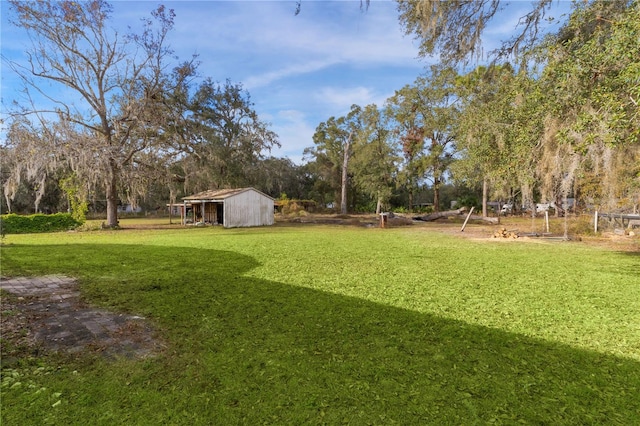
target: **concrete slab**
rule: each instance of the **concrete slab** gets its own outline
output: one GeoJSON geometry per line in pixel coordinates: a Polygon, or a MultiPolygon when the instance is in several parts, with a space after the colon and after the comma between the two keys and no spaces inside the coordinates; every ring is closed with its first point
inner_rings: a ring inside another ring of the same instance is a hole
{"type": "Polygon", "coordinates": [[[19,297],[14,302],[18,309],[25,311],[31,319],[30,328],[36,342],[51,350],[62,351],[75,354],[88,350],[102,352],[105,356],[114,357],[121,356],[138,358],[151,356],[162,348],[154,330],[146,319],[139,316],[117,314],[85,305],[81,302],[76,280],[70,277],[59,275],[49,275],[38,277],[22,277],[0,278],[0,288],[19,297]]]}

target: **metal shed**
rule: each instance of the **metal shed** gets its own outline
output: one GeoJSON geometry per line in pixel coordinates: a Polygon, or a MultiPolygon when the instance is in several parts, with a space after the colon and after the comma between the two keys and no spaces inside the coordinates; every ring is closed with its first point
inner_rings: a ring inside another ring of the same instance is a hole
{"type": "MultiPolygon", "coordinates": [[[[187,212],[189,208],[193,223],[212,224],[222,224],[225,228],[240,227],[265,226],[274,224],[274,199],[263,193],[253,188],[209,190],[183,198],[184,207],[183,211],[187,212]]],[[[188,214],[183,214],[182,223],[186,225],[188,214]]]]}

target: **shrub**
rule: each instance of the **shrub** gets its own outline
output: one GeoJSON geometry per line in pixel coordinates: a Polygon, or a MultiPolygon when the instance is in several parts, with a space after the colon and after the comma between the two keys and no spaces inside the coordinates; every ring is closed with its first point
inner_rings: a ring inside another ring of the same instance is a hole
{"type": "Polygon", "coordinates": [[[71,217],[80,223],[84,223],[86,220],[86,214],[88,211],[88,203],[86,199],[86,191],[83,191],[83,187],[80,181],[75,174],[74,174],[60,181],[60,186],[67,195],[67,197],[70,203],[71,211],[71,217]]]}
{"type": "Polygon", "coordinates": [[[82,223],[74,219],[70,213],[58,213],[50,215],[36,214],[27,216],[12,214],[2,215],[0,218],[0,226],[5,234],[41,233],[46,232],[54,232],[65,231],[76,228],[82,223]]]}

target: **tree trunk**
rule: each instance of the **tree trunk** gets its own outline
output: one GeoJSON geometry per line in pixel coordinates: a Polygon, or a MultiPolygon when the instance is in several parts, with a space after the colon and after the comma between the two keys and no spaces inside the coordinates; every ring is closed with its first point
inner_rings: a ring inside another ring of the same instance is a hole
{"type": "MultiPolygon", "coordinates": [[[[564,191],[563,197],[564,227],[564,239],[567,240],[569,239],[568,232],[568,211],[569,209],[567,191],[564,191]]],[[[558,211],[557,207],[556,209],[556,213],[558,211]]]]}
{"type": "MultiPolygon", "coordinates": [[[[413,219],[417,220],[426,221],[434,221],[443,218],[447,218],[453,216],[459,216],[465,213],[466,209],[465,207],[455,210],[446,211],[440,212],[436,212],[426,215],[414,217],[413,219]]],[[[470,215],[467,217],[471,220],[480,220],[488,223],[495,224],[499,223],[499,218],[495,217],[486,217],[475,215],[470,215]]]]}
{"type": "Polygon", "coordinates": [[[421,216],[414,217],[414,219],[425,221],[433,221],[441,218],[460,215],[466,211],[466,207],[462,207],[462,208],[454,210],[447,211],[441,212],[436,212],[429,214],[421,216]]]}
{"type": "Polygon", "coordinates": [[[376,213],[378,216],[381,212],[382,203],[382,199],[379,197],[378,196],[376,209],[376,213]]]}
{"type": "Polygon", "coordinates": [[[468,219],[473,220],[481,221],[493,224],[498,224],[501,222],[500,221],[499,217],[493,217],[474,215],[470,215],[468,219]]]}
{"type": "Polygon", "coordinates": [[[169,224],[172,224],[172,216],[173,206],[175,203],[176,199],[176,195],[173,189],[170,188],[169,211],[169,224]]]}
{"type": "Polygon", "coordinates": [[[7,211],[8,213],[12,213],[12,206],[11,201],[12,201],[10,197],[5,193],[5,200],[7,204],[7,211]]]}
{"type": "Polygon", "coordinates": [[[488,214],[487,210],[488,192],[488,181],[486,177],[486,175],[483,179],[482,198],[482,216],[487,218],[488,214]]]}
{"type": "Polygon", "coordinates": [[[348,170],[348,165],[350,154],[350,145],[351,139],[353,132],[348,135],[349,136],[345,144],[344,151],[344,155],[342,171],[341,188],[341,214],[347,214],[347,192],[348,170]]]}
{"type": "Polygon", "coordinates": [[[117,176],[116,167],[112,165],[111,169],[106,186],[107,215],[107,218],[105,226],[108,228],[114,228],[118,226],[117,209],[118,205],[117,186],[117,176]]]}
{"type": "Polygon", "coordinates": [[[435,213],[440,211],[439,207],[440,201],[440,188],[441,182],[439,178],[434,178],[434,184],[433,188],[434,192],[434,200],[433,198],[434,209],[435,213]]]}

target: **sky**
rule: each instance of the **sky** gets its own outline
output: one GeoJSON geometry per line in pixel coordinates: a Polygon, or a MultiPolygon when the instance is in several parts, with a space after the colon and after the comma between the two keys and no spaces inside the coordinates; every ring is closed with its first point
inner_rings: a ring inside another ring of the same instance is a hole
{"type": "MultiPolygon", "coordinates": [[[[166,41],[181,60],[190,59],[194,54],[198,55],[198,73],[202,78],[211,77],[214,81],[240,83],[249,92],[260,119],[270,124],[270,129],[279,135],[281,147],[273,150],[270,155],[289,158],[300,165],[303,161],[303,150],[313,145],[312,136],[317,126],[332,116],[338,117],[347,113],[353,103],[363,106],[374,103],[381,107],[387,98],[407,84],[411,84],[435,59],[418,59],[418,44],[412,37],[403,35],[394,1],[370,1],[369,7],[363,9],[359,0],[338,1],[316,0],[302,0],[300,13],[296,15],[296,1],[251,0],[217,1],[113,1],[114,11],[111,25],[123,32],[129,26],[134,29],[141,28],[140,19],[149,17],[151,11],[161,3],[176,12],[175,26],[166,41]]],[[[7,23],[7,3],[2,0],[0,39],[3,57],[23,62],[28,40],[21,31],[7,23]]],[[[515,2],[485,34],[484,47],[488,50],[513,33],[518,17],[531,5],[530,1],[515,2]]],[[[1,72],[1,87],[3,108],[17,96],[17,80],[3,62],[1,72]]]]}

